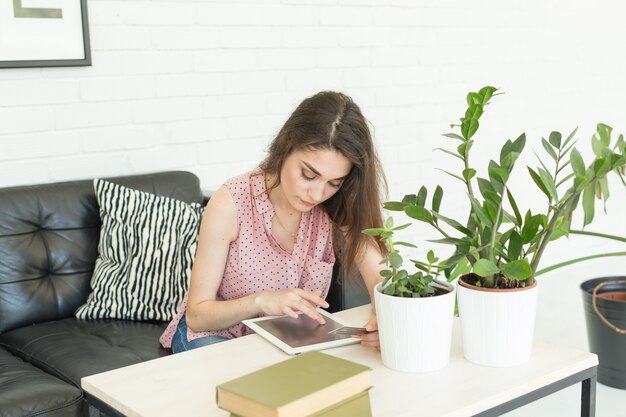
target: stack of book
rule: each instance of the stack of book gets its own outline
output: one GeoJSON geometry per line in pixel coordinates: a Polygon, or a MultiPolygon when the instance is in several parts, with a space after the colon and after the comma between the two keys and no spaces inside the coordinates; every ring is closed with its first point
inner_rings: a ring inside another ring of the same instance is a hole
{"type": "Polygon", "coordinates": [[[221,384],[216,387],[217,403],[218,407],[231,412],[231,416],[250,417],[302,417],[306,416],[325,417],[371,417],[371,412],[368,391],[371,387],[370,368],[366,366],[316,351],[311,351],[221,384]]]}

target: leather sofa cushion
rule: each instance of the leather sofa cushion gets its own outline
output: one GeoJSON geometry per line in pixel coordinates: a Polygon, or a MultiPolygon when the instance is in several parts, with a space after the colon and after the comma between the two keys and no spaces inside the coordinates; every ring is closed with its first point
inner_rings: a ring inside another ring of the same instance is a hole
{"type": "Polygon", "coordinates": [[[168,355],[170,352],[159,345],[158,339],[164,329],[166,323],[156,323],[116,320],[112,319],[94,320],[81,320],[70,318],[52,322],[48,322],[16,329],[0,335],[0,346],[49,373],[80,387],[80,379],[86,376],[168,355]]]}
{"type": "MultiPolygon", "coordinates": [[[[21,326],[71,317],[76,309],[85,302],[90,291],[90,283],[96,258],[100,227],[99,209],[94,193],[92,180],[4,188],[0,189],[0,334],[21,326]]],[[[165,172],[152,174],[112,178],[108,180],[128,187],[184,201],[202,203],[203,199],[198,179],[194,174],[186,172],[165,172]]]]}
{"type": "Polygon", "coordinates": [[[20,417],[27,416],[50,417],[64,417],[70,415],[80,415],[82,409],[83,399],[81,390],[58,379],[27,363],[5,351],[0,349],[0,404],[0,417],[20,417]]]}

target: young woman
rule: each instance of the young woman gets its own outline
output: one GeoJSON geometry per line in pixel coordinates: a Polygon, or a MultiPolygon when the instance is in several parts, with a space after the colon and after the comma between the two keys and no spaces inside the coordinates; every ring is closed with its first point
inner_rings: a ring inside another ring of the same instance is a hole
{"type": "MultiPolygon", "coordinates": [[[[256,170],[228,180],[211,198],[203,215],[196,256],[192,271],[189,291],[178,314],[161,337],[161,344],[178,352],[245,335],[252,332],[240,321],[262,315],[289,315],[295,318],[300,312],[324,324],[324,318],[315,310],[318,306],[324,308],[330,306],[324,300],[329,288],[335,257],[333,247],[337,248],[343,268],[349,273],[357,266],[366,283],[373,304],[373,288],[380,280],[381,261],[385,248],[373,239],[361,233],[364,228],[382,227],[381,192],[385,185],[384,177],[365,118],[350,97],[336,92],[322,92],[304,100],[291,115],[269,147],[269,154],[256,170]]],[[[375,312],[365,327],[370,333],[361,336],[361,344],[379,349],[375,312]]]]}

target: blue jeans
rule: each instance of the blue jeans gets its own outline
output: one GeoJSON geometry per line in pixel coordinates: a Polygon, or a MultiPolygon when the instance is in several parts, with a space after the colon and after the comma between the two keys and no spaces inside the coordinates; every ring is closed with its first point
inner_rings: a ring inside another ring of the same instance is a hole
{"type": "Polygon", "coordinates": [[[230,339],[220,336],[208,336],[195,339],[191,341],[187,341],[187,333],[186,314],[183,314],[178,324],[176,331],[173,336],[171,346],[173,353],[177,353],[225,341],[230,339]]]}

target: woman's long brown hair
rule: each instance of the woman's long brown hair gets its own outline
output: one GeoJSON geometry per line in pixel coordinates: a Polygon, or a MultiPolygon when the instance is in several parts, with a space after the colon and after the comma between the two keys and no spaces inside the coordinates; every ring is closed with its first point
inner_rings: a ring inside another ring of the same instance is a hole
{"type": "Polygon", "coordinates": [[[387,251],[381,242],[361,233],[363,229],[383,226],[382,214],[381,191],[386,192],[386,180],[370,134],[367,122],[357,104],[349,96],[337,92],[325,91],[305,99],[293,112],[270,145],[268,157],[261,163],[260,168],[277,178],[276,183],[271,185],[270,189],[280,184],[280,173],[285,160],[292,152],[304,149],[329,149],[338,151],[353,163],[349,174],[344,180],[340,189],[329,199],[321,204],[332,220],[335,230],[335,251],[339,256],[342,270],[350,276],[354,274],[355,260],[369,244],[377,245],[384,255],[387,251]]]}

